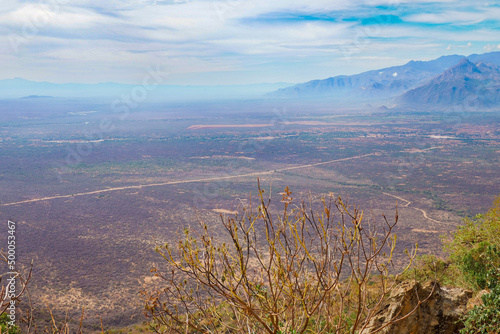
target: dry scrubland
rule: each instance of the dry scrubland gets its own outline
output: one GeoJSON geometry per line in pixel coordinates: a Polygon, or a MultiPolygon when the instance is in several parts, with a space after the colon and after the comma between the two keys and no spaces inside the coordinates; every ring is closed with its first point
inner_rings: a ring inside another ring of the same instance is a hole
{"type": "Polygon", "coordinates": [[[367,220],[378,220],[383,212],[390,217],[397,205],[400,219],[394,232],[398,235],[395,262],[398,267],[405,262],[401,252],[418,242],[420,254],[443,254],[439,236],[449,234],[465,218],[486,211],[497,194],[500,177],[500,136],[498,118],[493,112],[456,113],[397,110],[337,110],[331,107],[280,106],[251,103],[246,106],[209,106],[205,108],[178,105],[167,108],[152,105],[136,111],[123,120],[106,112],[108,105],[72,103],[72,111],[68,105],[39,107],[38,115],[10,106],[1,120],[0,220],[18,220],[18,260],[26,266],[34,258],[34,268],[31,291],[39,315],[47,316],[46,305],[52,308],[56,317],[63,317],[66,311],[77,320],[84,305],[86,330],[99,330],[99,315],[107,329],[142,321],[143,300],[138,291],[161,284],[149,271],[163,260],[153,251],[156,243],[175,242],[179,231],[202,220],[209,226],[217,227],[220,213],[226,214],[248,204],[251,192],[255,197],[257,176],[265,189],[272,188],[276,197],[272,203],[280,203],[279,193],[288,185],[296,198],[317,200],[331,193],[360,205],[367,220]],[[67,165],[68,149],[76,150],[78,143],[90,142],[91,152],[67,165]],[[114,131],[88,138],[86,131],[96,131],[99,121],[106,116],[113,120],[114,131]],[[87,109],[103,111],[86,115],[68,113],[87,109]],[[251,123],[268,126],[251,127],[251,123]]]}

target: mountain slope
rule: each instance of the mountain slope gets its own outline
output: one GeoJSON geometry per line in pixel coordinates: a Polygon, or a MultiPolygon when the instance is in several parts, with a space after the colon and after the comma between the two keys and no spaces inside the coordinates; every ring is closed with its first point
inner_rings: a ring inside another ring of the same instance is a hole
{"type": "Polygon", "coordinates": [[[494,52],[483,54],[474,54],[467,57],[470,61],[474,63],[478,63],[480,62],[500,66],[500,51],[496,52],[494,52]]]}
{"type": "Polygon", "coordinates": [[[340,97],[347,98],[352,97],[379,98],[394,96],[398,95],[421,84],[459,62],[465,56],[455,55],[450,56],[444,56],[432,61],[411,61],[405,65],[386,68],[379,70],[370,71],[355,75],[349,76],[342,75],[322,80],[316,80],[277,90],[270,95],[276,97],[340,97]]]}
{"type": "Polygon", "coordinates": [[[475,64],[465,57],[455,66],[445,71],[425,84],[409,91],[402,95],[399,101],[404,104],[409,105],[425,105],[448,106],[466,104],[471,107],[492,107],[500,104],[500,67],[495,65],[480,62],[475,64]]]}

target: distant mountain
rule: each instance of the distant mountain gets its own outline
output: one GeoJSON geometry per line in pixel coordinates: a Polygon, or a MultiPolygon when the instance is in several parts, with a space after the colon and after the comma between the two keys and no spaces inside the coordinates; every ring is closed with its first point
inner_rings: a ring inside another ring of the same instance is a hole
{"type": "Polygon", "coordinates": [[[356,97],[369,98],[380,98],[394,96],[398,95],[421,84],[459,62],[464,57],[459,55],[453,55],[451,56],[444,56],[432,61],[411,61],[405,65],[386,68],[378,70],[374,70],[355,75],[349,76],[342,75],[322,80],[315,80],[305,83],[277,90],[270,96],[281,97],[334,97],[351,98],[356,97]]]}
{"type": "Polygon", "coordinates": [[[31,98],[35,96],[70,97],[68,98],[81,97],[91,97],[118,96],[124,94],[134,86],[111,83],[89,84],[78,84],[70,83],[62,84],[46,82],[38,82],[27,80],[20,78],[10,79],[0,80],[0,98],[6,99],[31,98]]]}
{"type": "Polygon", "coordinates": [[[110,83],[88,84],[58,84],[46,82],[35,82],[19,78],[0,80],[0,99],[27,99],[46,98],[50,96],[58,98],[98,98],[112,101],[124,99],[134,94],[138,96],[137,100],[141,100],[143,92],[147,92],[147,102],[153,102],[234,99],[250,99],[266,97],[273,98],[331,98],[340,103],[349,104],[357,102],[362,104],[375,103],[387,105],[400,104],[432,104],[445,105],[474,100],[478,106],[499,106],[498,81],[497,71],[500,66],[500,51],[483,54],[474,54],[467,57],[459,55],[444,56],[430,61],[411,61],[404,65],[375,70],[349,76],[343,75],[321,80],[315,80],[292,86],[286,83],[276,83],[247,85],[199,86],[159,85],[144,90],[140,85],[110,83]],[[468,62],[462,61],[467,58],[468,62]]]}
{"type": "Polygon", "coordinates": [[[386,68],[349,76],[342,75],[322,80],[315,80],[289,87],[283,88],[269,94],[273,97],[290,98],[332,98],[340,100],[362,100],[366,101],[371,100],[385,103],[393,101],[408,103],[423,103],[430,104],[435,103],[440,105],[462,103],[466,100],[475,100],[478,106],[493,106],[499,103],[497,70],[500,65],[500,52],[493,52],[484,54],[474,54],[467,57],[459,55],[445,56],[429,61],[411,61],[404,65],[386,68]]]}
{"type": "Polygon", "coordinates": [[[40,99],[55,98],[52,96],[47,96],[33,95],[29,95],[31,96],[27,96],[20,98],[23,99],[40,99]]]}
{"type": "MultiPolygon", "coordinates": [[[[47,82],[36,82],[27,80],[20,78],[0,80],[0,99],[12,99],[45,97],[49,96],[61,98],[90,98],[119,99],[123,96],[129,96],[132,94],[142,94],[143,88],[141,85],[135,85],[114,83],[82,84],[69,83],[59,84],[47,82]]],[[[216,86],[196,86],[162,85],[147,87],[147,100],[153,102],[177,101],[182,100],[205,100],[258,98],[270,91],[289,86],[289,83],[264,83],[262,84],[234,85],[216,86]]]]}
{"type": "Polygon", "coordinates": [[[479,63],[481,62],[495,65],[500,66],[500,51],[498,52],[494,52],[482,54],[474,54],[467,57],[471,62],[475,63],[479,63]]]}
{"type": "Polygon", "coordinates": [[[500,67],[491,63],[478,62],[475,64],[469,60],[471,57],[463,59],[455,66],[445,71],[425,84],[409,91],[402,95],[399,101],[405,104],[431,105],[436,106],[466,104],[471,107],[484,107],[488,108],[500,105],[500,67]]]}

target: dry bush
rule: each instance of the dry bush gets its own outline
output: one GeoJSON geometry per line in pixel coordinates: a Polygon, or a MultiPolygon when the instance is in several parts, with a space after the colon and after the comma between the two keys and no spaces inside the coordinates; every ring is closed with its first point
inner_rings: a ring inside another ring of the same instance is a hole
{"type": "MultiPolygon", "coordinates": [[[[399,275],[391,275],[390,270],[397,239],[393,232],[398,220],[397,209],[393,223],[383,216],[380,222],[364,222],[362,211],[331,195],[320,202],[321,208],[316,211],[302,202],[296,207],[293,203],[292,193],[287,187],[282,194],[283,212],[275,216],[270,210],[270,197],[266,199],[259,183],[258,206],[255,210],[251,204],[233,218],[220,217],[225,235],[216,237],[216,228],[201,222],[199,229],[186,229],[177,243],[164,245],[156,249],[168,263],[168,269],[162,272],[154,267],[155,274],[163,279],[166,287],[159,291],[147,294],[146,313],[151,319],[151,326],[157,333],[354,333],[362,330],[380,307],[385,296],[395,288],[399,275]]],[[[407,253],[409,266],[416,253],[407,253]]]]}
{"type": "MultiPolygon", "coordinates": [[[[74,329],[70,331],[69,320],[66,316],[65,320],[56,321],[52,313],[51,309],[47,307],[50,317],[50,324],[40,329],[36,325],[33,314],[35,309],[32,303],[28,285],[31,277],[33,266],[33,261],[25,274],[18,269],[11,270],[6,274],[0,276],[0,284],[6,281],[7,285],[2,285],[0,291],[0,316],[2,317],[0,323],[0,333],[37,333],[66,334],[75,333],[74,329]],[[11,311],[15,312],[15,320],[10,319],[11,311]],[[14,322],[14,327],[10,324],[14,322]],[[12,281],[13,277],[15,281],[12,281]]],[[[9,257],[3,250],[0,253],[0,261],[10,266],[9,257]]],[[[82,325],[84,313],[82,309],[82,315],[76,333],[82,333],[82,325]]]]}
{"type": "MultiPolygon", "coordinates": [[[[14,332],[18,332],[18,309],[23,295],[27,295],[28,302],[31,304],[28,287],[28,283],[31,278],[33,263],[29,268],[27,274],[22,272],[15,267],[15,261],[12,261],[7,253],[2,249],[0,252],[0,262],[4,262],[9,271],[0,276],[0,282],[1,286],[0,291],[0,315],[1,319],[0,330],[0,334],[2,331],[2,326],[9,333],[14,332]],[[12,315],[15,318],[11,318],[12,315]]],[[[30,324],[32,319],[29,316],[28,319],[23,319],[30,324]]]]}

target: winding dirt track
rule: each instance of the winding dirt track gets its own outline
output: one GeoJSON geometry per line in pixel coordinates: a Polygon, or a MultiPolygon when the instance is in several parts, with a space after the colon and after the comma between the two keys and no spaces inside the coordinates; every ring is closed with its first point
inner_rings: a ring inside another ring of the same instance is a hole
{"type": "MultiPolygon", "coordinates": [[[[435,220],[429,217],[426,211],[422,209],[414,207],[409,207],[411,208],[419,211],[422,212],[423,216],[428,220],[438,224],[445,224],[453,226],[455,226],[460,225],[456,223],[444,222],[435,220]]],[[[383,193],[383,194],[403,201],[406,202],[404,206],[404,207],[408,207],[413,203],[411,202],[398,196],[384,192],[383,193]]]]}
{"type": "Polygon", "coordinates": [[[371,153],[369,154],[361,155],[352,157],[311,164],[288,167],[272,170],[236,175],[232,175],[220,177],[206,178],[187,180],[173,181],[158,183],[119,187],[109,188],[87,192],[83,192],[67,195],[60,195],[38,198],[27,200],[9,203],[0,204],[0,206],[10,206],[52,200],[57,199],[70,198],[104,193],[123,190],[140,189],[144,188],[161,186],[178,184],[202,182],[209,182],[221,180],[233,179],[245,177],[266,175],[290,170],[307,168],[317,166],[338,162],[352,160],[374,155],[376,153],[371,153]]]}
{"type": "Polygon", "coordinates": [[[404,206],[404,207],[408,207],[411,203],[411,202],[403,198],[399,197],[398,196],[383,192],[383,194],[388,195],[386,196],[390,196],[397,199],[401,200],[405,202],[407,202],[404,206]]]}

